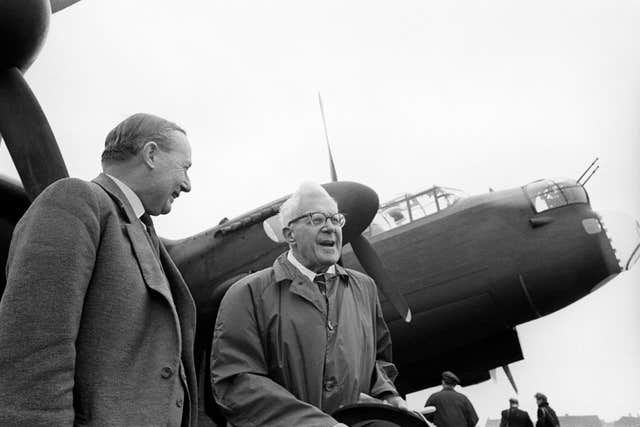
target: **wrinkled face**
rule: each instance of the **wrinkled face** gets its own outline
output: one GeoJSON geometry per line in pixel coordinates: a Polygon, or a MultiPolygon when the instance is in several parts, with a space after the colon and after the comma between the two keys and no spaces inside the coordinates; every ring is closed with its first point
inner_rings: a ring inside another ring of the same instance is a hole
{"type": "Polygon", "coordinates": [[[156,151],[155,166],[153,173],[151,188],[149,192],[149,206],[146,207],[148,212],[153,215],[166,214],[170,212],[173,201],[179,196],[181,192],[189,192],[191,188],[190,180],[187,172],[191,164],[191,148],[186,136],[182,133],[177,131],[173,131],[169,133],[172,149],[167,152],[160,150],[156,151]]]}
{"type": "MultiPolygon", "coordinates": [[[[298,261],[311,270],[317,272],[323,272],[330,266],[336,263],[340,257],[342,246],[342,228],[331,224],[331,221],[326,221],[322,226],[314,226],[306,217],[293,223],[287,227],[292,239],[291,250],[298,261]]],[[[332,215],[338,213],[337,205],[333,200],[324,196],[303,198],[297,210],[296,216],[314,212],[321,212],[327,215],[332,215]]]]}

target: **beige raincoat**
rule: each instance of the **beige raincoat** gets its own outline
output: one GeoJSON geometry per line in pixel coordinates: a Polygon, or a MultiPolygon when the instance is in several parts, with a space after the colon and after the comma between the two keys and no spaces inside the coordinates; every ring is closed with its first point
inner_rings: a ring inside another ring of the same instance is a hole
{"type": "Polygon", "coordinates": [[[392,382],[398,372],[391,362],[391,339],[382,315],[375,284],[368,276],[336,265],[336,274],[326,299],[315,285],[287,260],[286,253],[278,258],[272,267],[248,276],[232,286],[224,297],[216,322],[212,348],[211,375],[216,400],[233,426],[333,426],[338,422],[328,415],[341,406],[357,402],[360,392],[376,397],[386,393],[398,394],[392,382]]]}

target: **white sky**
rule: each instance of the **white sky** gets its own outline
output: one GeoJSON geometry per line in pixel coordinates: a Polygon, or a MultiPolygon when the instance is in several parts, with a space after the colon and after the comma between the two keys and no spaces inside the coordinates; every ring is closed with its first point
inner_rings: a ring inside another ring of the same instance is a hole
{"type": "MultiPolygon", "coordinates": [[[[192,192],[176,200],[172,214],[156,221],[163,236],[175,238],[188,236],[293,191],[301,180],[328,181],[327,157],[317,98],[321,91],[339,178],[365,183],[377,191],[382,200],[436,184],[459,188],[473,194],[519,186],[536,179],[561,176],[577,178],[597,155],[602,168],[587,185],[594,209],[615,210],[640,218],[640,124],[640,1],[404,1],[231,1],[85,0],[53,16],[47,44],[26,76],[50,120],[71,174],[88,180],[99,173],[99,158],[106,133],[125,116],[138,111],[151,112],[180,123],[187,131],[193,147],[192,192]]],[[[609,419],[640,411],[640,304],[639,268],[563,311],[519,327],[525,360],[511,366],[521,391],[521,406],[533,413],[533,392],[544,391],[559,414],[598,414],[609,419]]],[[[511,393],[501,372],[498,380],[466,389],[482,418],[499,416],[511,393]]],[[[17,177],[4,144],[0,148],[0,173],[17,177]]],[[[427,398],[425,393],[410,400],[420,405],[427,398]]]]}

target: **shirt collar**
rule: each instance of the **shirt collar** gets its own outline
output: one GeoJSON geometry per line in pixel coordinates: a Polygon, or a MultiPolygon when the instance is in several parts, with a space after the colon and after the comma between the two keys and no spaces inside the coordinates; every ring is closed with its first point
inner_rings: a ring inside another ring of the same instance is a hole
{"type": "MultiPolygon", "coordinates": [[[[312,282],[313,282],[317,274],[303,265],[296,259],[291,250],[289,250],[287,254],[287,258],[290,263],[294,266],[305,276],[312,282]]],[[[331,274],[335,273],[335,265],[331,265],[326,272],[331,274]]]]}
{"type": "Polygon", "coordinates": [[[112,179],[124,194],[132,209],[135,215],[139,218],[145,213],[145,209],[140,199],[132,189],[124,183],[113,176],[109,174],[105,174],[112,179]]]}

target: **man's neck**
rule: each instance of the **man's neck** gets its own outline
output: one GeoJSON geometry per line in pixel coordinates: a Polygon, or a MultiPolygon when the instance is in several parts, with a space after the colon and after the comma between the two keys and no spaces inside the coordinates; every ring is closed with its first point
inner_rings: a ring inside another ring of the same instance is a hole
{"type": "Polygon", "coordinates": [[[321,271],[316,272],[303,265],[296,257],[292,250],[289,250],[287,256],[288,261],[294,266],[306,277],[313,281],[316,275],[326,272],[335,273],[335,264],[328,267],[323,267],[321,271]]]}
{"type": "Polygon", "coordinates": [[[134,213],[138,218],[145,213],[145,209],[143,203],[135,192],[127,183],[123,181],[118,177],[106,172],[104,173],[113,180],[120,189],[126,198],[134,213]]]}

